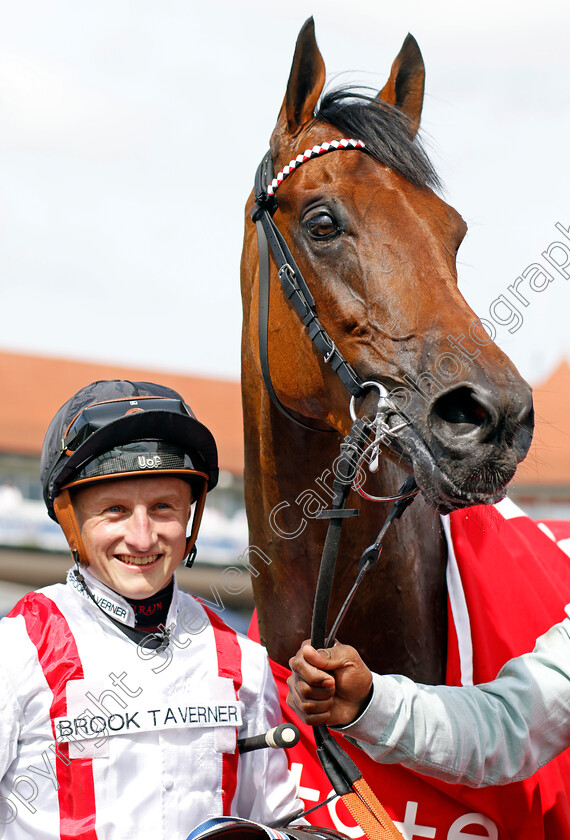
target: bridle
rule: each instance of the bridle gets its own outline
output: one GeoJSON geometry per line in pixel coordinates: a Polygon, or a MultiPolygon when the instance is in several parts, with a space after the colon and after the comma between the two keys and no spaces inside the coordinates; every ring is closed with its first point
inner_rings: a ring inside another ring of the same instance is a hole
{"type": "MultiPolygon", "coordinates": [[[[268,361],[269,269],[269,247],[277,266],[279,279],[284,293],[304,325],[315,347],[339,377],[351,396],[350,411],[353,422],[350,432],[342,442],[333,483],[334,496],[330,510],[321,510],[317,518],[329,519],[316,588],[310,639],[314,647],[329,647],[363,577],[379,558],[385,533],[393,521],[401,516],[419,491],[413,476],[409,476],[395,496],[379,497],[364,493],[355,478],[366,455],[377,460],[381,444],[410,422],[391,402],[386,388],[377,381],[363,381],[338,349],[317,316],[315,301],[273,217],[277,204],[275,193],[284,180],[306,161],[333,151],[366,149],[361,140],[341,139],[315,146],[296,157],[274,177],[271,151],[267,152],[257,169],[254,186],[255,202],[250,215],[256,225],[259,257],[259,348],[262,376],[271,401],[281,413],[304,429],[322,431],[295,417],[279,400],[272,384],[268,361]],[[359,560],[357,577],[327,636],[326,627],[335,567],[339,549],[341,528],[345,518],[359,515],[359,509],[346,509],[345,504],[352,485],[365,498],[374,501],[394,501],[393,506],[375,542],[366,549],[359,560]],[[372,388],[377,388],[379,395],[374,421],[356,417],[355,402],[372,388]],[[397,427],[389,427],[385,419],[388,411],[399,415],[403,422],[397,427]],[[374,436],[373,442],[366,441],[372,429],[374,436]]],[[[340,796],[368,836],[380,840],[402,837],[368,786],[358,768],[330,735],[326,726],[317,726],[314,730],[319,760],[335,791],[340,796]]]]}
{"type": "MultiPolygon", "coordinates": [[[[378,390],[378,401],[375,418],[367,423],[368,431],[375,435],[364,451],[360,463],[369,455],[369,462],[377,461],[381,444],[396,436],[397,432],[410,422],[399,408],[394,406],[384,385],[374,380],[363,381],[339,350],[318,317],[314,298],[285,240],[273,218],[277,205],[276,192],[283,182],[305,162],[333,151],[352,150],[366,151],[364,141],[352,139],[340,139],[314,146],[298,155],[274,177],[271,151],[266,153],[257,169],[254,184],[254,204],[250,214],[256,226],[259,260],[259,354],[263,380],[271,401],[282,414],[299,426],[310,431],[331,432],[336,430],[318,428],[298,418],[279,400],[272,383],[268,354],[268,332],[270,273],[269,248],[275,261],[283,292],[305,327],[310,338],[324,360],[338,376],[350,395],[350,411],[353,422],[356,421],[355,402],[371,389],[378,390]],[[395,427],[390,427],[385,421],[388,410],[400,416],[403,422],[395,427]]],[[[397,501],[401,495],[380,497],[367,494],[357,480],[354,485],[359,495],[371,501],[397,501]]]]}
{"type": "Polygon", "coordinates": [[[302,427],[315,431],[315,427],[307,425],[290,413],[277,397],[271,379],[268,360],[269,265],[268,245],[274,257],[283,291],[306,328],[311,339],[325,361],[337,374],[351,395],[357,399],[365,393],[362,380],[340,352],[317,316],[314,299],[301,272],[296,263],[287,244],[272,218],[278,204],[275,193],[284,180],[302,164],[315,157],[337,150],[365,149],[362,141],[344,139],[316,146],[299,155],[274,177],[271,152],[267,151],[255,174],[254,191],[255,202],[250,215],[256,225],[259,256],[259,339],[262,374],[267,390],[274,405],[286,416],[302,427]]]}

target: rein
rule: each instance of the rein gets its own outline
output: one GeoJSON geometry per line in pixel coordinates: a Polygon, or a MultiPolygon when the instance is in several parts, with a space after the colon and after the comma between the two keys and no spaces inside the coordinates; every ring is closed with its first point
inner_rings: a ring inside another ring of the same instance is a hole
{"type": "MultiPolygon", "coordinates": [[[[325,639],[326,625],[343,520],[346,516],[357,515],[359,512],[344,508],[359,463],[358,452],[368,433],[366,422],[358,418],[353,424],[350,434],[341,446],[341,453],[335,473],[333,488],[335,492],[331,510],[320,511],[320,518],[330,518],[328,531],[323,550],[315,594],[311,634],[311,644],[316,648],[333,646],[336,633],[366,572],[376,564],[382,550],[382,540],[392,522],[401,516],[414,499],[418,491],[413,476],[408,477],[400,489],[392,508],[375,542],[363,552],[358,565],[358,575],[328,634],[325,639]]],[[[402,836],[368,784],[357,766],[332,736],[325,725],[313,727],[317,755],[323,769],[330,781],[336,794],[340,796],[351,814],[370,840],[401,840],[402,836]]]]}
{"type": "MultiPolygon", "coordinates": [[[[408,422],[391,429],[383,419],[388,403],[386,390],[380,383],[362,380],[340,352],[317,317],[315,301],[283,237],[272,218],[278,204],[274,193],[287,177],[301,164],[313,158],[335,150],[365,149],[363,141],[344,139],[316,146],[299,155],[273,178],[271,153],[267,152],[257,169],[254,187],[255,202],[250,215],[256,226],[259,257],[259,351],[263,379],[271,400],[281,413],[304,429],[322,431],[299,420],[281,403],[274,390],[270,374],[268,356],[269,272],[269,247],[273,255],[284,293],[299,316],[316,348],[339,377],[351,395],[351,414],[353,421],[350,433],[342,443],[333,483],[334,496],[331,510],[320,510],[318,518],[329,518],[315,595],[310,642],[317,648],[332,645],[337,630],[365,574],[377,561],[382,550],[382,540],[392,522],[400,517],[419,492],[413,477],[409,476],[396,495],[391,497],[372,497],[365,494],[356,478],[360,465],[369,451],[377,461],[380,444],[408,422]],[[329,633],[325,638],[329,606],[343,520],[348,517],[358,516],[359,510],[344,508],[353,482],[361,495],[374,501],[395,501],[393,506],[375,542],[364,551],[358,565],[358,575],[329,633]],[[355,416],[354,401],[375,386],[379,392],[378,408],[373,422],[355,416]],[[365,446],[371,428],[375,431],[374,442],[365,446]]],[[[370,840],[402,840],[401,834],[364,779],[359,769],[330,734],[326,726],[313,727],[319,760],[337,795],[341,796],[351,814],[370,840]]]]}

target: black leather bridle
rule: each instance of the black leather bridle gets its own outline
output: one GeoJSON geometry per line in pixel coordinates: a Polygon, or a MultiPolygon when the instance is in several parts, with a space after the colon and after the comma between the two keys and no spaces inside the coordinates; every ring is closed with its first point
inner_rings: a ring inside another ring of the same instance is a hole
{"type": "MultiPolygon", "coordinates": [[[[317,316],[315,301],[273,217],[277,204],[275,196],[267,189],[273,178],[273,163],[270,150],[262,160],[256,172],[254,187],[255,202],[250,216],[256,225],[259,257],[259,351],[263,379],[271,400],[281,413],[301,427],[314,431],[320,430],[298,419],[281,403],[274,390],[270,374],[268,356],[269,274],[269,247],[277,266],[278,275],[285,295],[299,316],[316,348],[339,377],[354,400],[365,395],[369,387],[378,387],[381,396],[384,389],[377,383],[363,381],[340,352],[317,316]]],[[[377,561],[381,552],[383,538],[389,526],[410,505],[418,491],[414,478],[408,477],[395,497],[390,497],[394,504],[375,542],[364,551],[358,565],[358,575],[328,635],[326,628],[335,567],[338,555],[342,523],[346,517],[358,516],[359,509],[346,509],[345,504],[358,468],[364,443],[370,432],[371,424],[364,418],[355,418],[350,433],[341,443],[341,453],[336,466],[331,509],[320,511],[318,517],[329,520],[316,589],[311,630],[311,641],[314,647],[329,647],[364,575],[377,561]]],[[[342,796],[354,789],[353,785],[363,774],[331,736],[326,726],[314,727],[318,758],[336,793],[342,796]]],[[[362,143],[355,148],[364,148],[362,143]]]]}
{"type": "Polygon", "coordinates": [[[256,172],[254,186],[255,203],[250,215],[256,225],[259,256],[259,346],[262,374],[267,391],[274,405],[288,418],[304,428],[316,431],[316,427],[308,425],[297,418],[281,403],[274,390],[269,369],[268,350],[269,278],[269,248],[271,248],[284,294],[290,302],[307,330],[309,336],[327,364],[335,371],[351,395],[356,398],[363,396],[365,390],[361,379],[340,352],[317,316],[314,299],[301,272],[296,263],[288,246],[272,218],[277,206],[276,197],[268,194],[267,188],[273,177],[272,153],[268,151],[262,160],[256,172]]]}

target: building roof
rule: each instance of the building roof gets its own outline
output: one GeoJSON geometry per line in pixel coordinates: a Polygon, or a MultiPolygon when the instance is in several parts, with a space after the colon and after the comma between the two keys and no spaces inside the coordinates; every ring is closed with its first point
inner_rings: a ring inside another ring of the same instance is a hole
{"type": "MultiPolygon", "coordinates": [[[[183,395],[199,419],[211,429],[218,443],[221,467],[237,475],[243,473],[243,428],[240,386],[238,381],[205,378],[159,371],[153,371],[94,363],[0,352],[0,392],[3,398],[0,413],[0,451],[36,455],[40,453],[45,430],[55,412],[78,388],[98,379],[122,378],[141,381],[157,381],[173,388],[183,395]]],[[[533,443],[528,456],[519,468],[514,483],[518,486],[570,486],[570,364],[563,360],[549,377],[534,388],[536,425],[533,443]]]]}
{"type": "Polygon", "coordinates": [[[533,391],[535,418],[535,431],[531,448],[524,462],[519,466],[514,482],[518,487],[527,486],[548,486],[553,487],[570,486],[570,365],[563,359],[546,380],[534,387],[533,391]]]}
{"type": "Polygon", "coordinates": [[[0,451],[34,455],[40,455],[44,435],[50,421],[60,406],[81,387],[93,381],[104,379],[122,379],[157,382],[173,388],[184,397],[200,421],[210,428],[218,444],[220,467],[240,476],[243,471],[243,428],[240,385],[238,381],[204,378],[159,371],[151,371],[112,365],[42,357],[4,352],[0,352],[0,390],[2,402],[0,412],[0,451]]]}

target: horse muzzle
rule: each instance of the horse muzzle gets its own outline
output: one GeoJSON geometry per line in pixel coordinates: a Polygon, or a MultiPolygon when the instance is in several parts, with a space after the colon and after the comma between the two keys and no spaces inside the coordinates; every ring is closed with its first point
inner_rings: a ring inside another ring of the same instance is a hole
{"type": "Polygon", "coordinates": [[[472,384],[464,383],[435,396],[429,403],[418,395],[412,398],[406,412],[398,412],[390,417],[389,425],[398,430],[389,440],[392,455],[412,469],[417,483],[426,499],[443,514],[462,507],[480,504],[493,504],[505,496],[507,486],[530,448],[534,422],[531,389],[524,383],[508,391],[502,400],[494,396],[491,390],[472,384]],[[398,426],[399,419],[405,416],[407,423],[398,426]]]}

